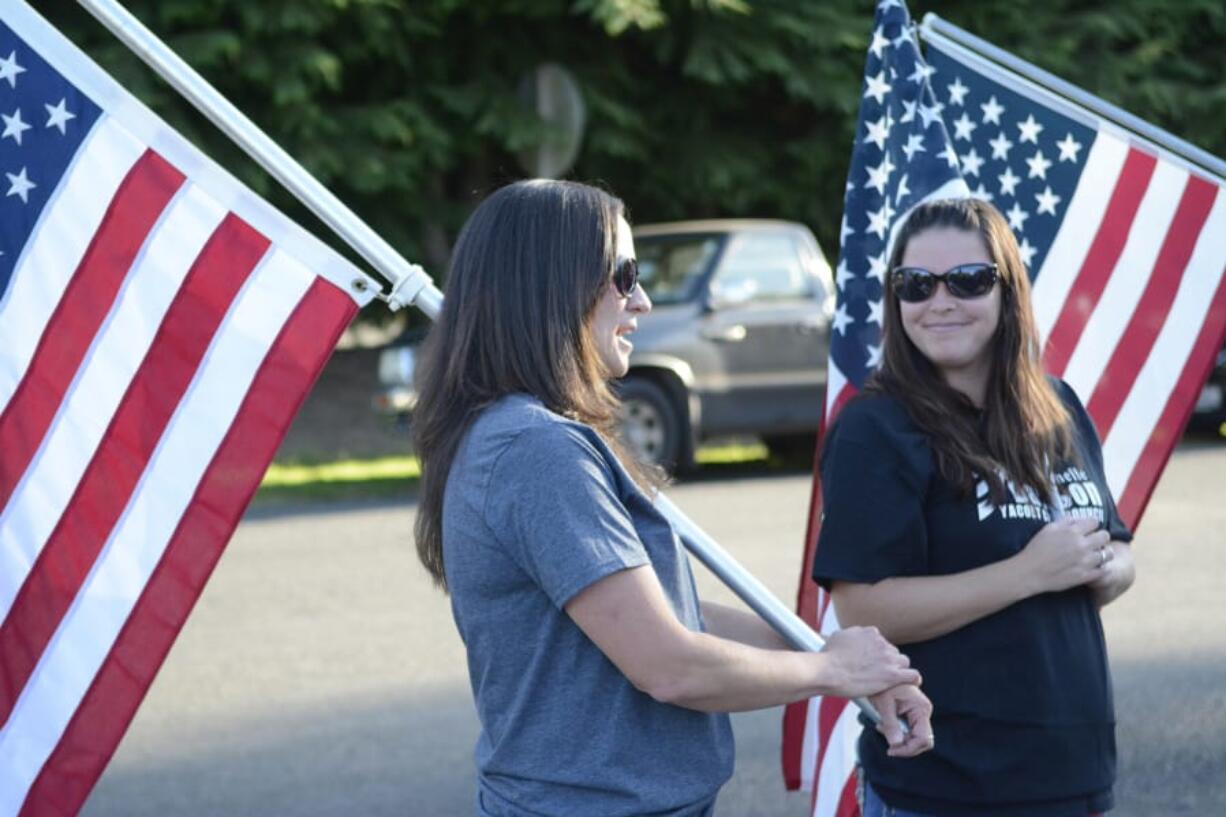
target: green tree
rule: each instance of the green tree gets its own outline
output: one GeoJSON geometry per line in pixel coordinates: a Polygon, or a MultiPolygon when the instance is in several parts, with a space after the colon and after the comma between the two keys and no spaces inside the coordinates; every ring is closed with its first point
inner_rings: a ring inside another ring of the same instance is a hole
{"type": "MultiPolygon", "coordinates": [[[[131,10],[403,252],[441,278],[448,248],[472,204],[493,187],[524,174],[515,155],[548,137],[548,130],[518,99],[520,77],[543,61],[561,63],[577,77],[588,106],[588,127],[572,178],[600,181],[626,199],[637,222],[708,216],[770,216],[806,221],[833,255],[874,7],[865,0],[272,0],[129,0],[131,10]]],[[[916,21],[929,10],[1219,155],[1226,152],[1226,57],[1217,45],[1226,33],[1226,7],[1218,0],[1118,0],[1108,6],[1087,0],[1018,3],[952,0],[910,4],[916,21]]],[[[67,0],[53,0],[38,7],[124,83],[245,181],[309,225],[309,216],[101,28],[67,0]]]]}

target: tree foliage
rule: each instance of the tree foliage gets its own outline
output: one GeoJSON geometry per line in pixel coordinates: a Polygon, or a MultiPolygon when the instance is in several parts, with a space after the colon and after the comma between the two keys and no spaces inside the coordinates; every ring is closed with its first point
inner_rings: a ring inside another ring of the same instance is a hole
{"type": "MultiPolygon", "coordinates": [[[[524,74],[545,61],[563,64],[577,77],[588,107],[588,126],[572,178],[602,182],[627,201],[636,221],[722,216],[773,216],[807,222],[833,254],[873,9],[866,0],[227,0],[128,0],[129,8],[412,260],[421,260],[438,279],[456,230],[477,198],[502,183],[524,175],[515,155],[549,137],[548,129],[519,101],[518,86],[524,74]]],[[[1080,0],[1025,3],[950,0],[910,5],[916,21],[930,11],[1212,152],[1226,154],[1226,57],[1218,45],[1226,34],[1226,7],[1218,0],[1118,0],[1109,4],[1080,0]]],[[[93,21],[66,0],[39,3],[39,9],[142,98],[244,180],[299,219],[311,221],[295,203],[93,21]]]]}

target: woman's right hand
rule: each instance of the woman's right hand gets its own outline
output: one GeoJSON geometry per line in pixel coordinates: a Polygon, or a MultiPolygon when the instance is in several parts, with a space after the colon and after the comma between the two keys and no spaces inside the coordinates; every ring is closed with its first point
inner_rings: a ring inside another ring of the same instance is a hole
{"type": "Polygon", "coordinates": [[[827,694],[848,698],[874,695],[901,684],[919,685],[921,681],[920,672],[910,668],[909,659],[881,635],[877,627],[847,627],[829,636],[820,655],[826,656],[827,694]]]}
{"type": "Polygon", "coordinates": [[[1088,583],[1098,577],[1103,561],[1099,551],[1110,543],[1110,534],[1105,530],[1098,530],[1098,520],[1066,518],[1048,523],[1033,537],[1016,557],[1022,567],[1034,593],[1057,592],[1088,583]]]}

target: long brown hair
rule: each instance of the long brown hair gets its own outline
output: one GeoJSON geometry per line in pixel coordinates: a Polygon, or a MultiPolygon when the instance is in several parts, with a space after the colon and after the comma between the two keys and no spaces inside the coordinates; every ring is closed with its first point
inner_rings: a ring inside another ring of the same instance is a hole
{"type": "Polygon", "coordinates": [[[625,208],[620,200],[597,188],[566,181],[528,180],[503,187],[484,200],[465,223],[451,257],[442,312],[423,345],[415,380],[419,397],[412,419],[413,438],[422,469],[421,494],[415,529],[418,557],[439,587],[446,590],[442,543],[443,498],[451,465],[462,438],[481,410],[505,395],[523,393],[537,397],[549,410],[590,425],[602,436],[641,485],[654,485],[654,474],[629,456],[615,439],[614,424],[620,404],[608,385],[608,377],[589,332],[595,306],[610,282],[614,264],[617,223],[625,208]]]}
{"type": "Polygon", "coordinates": [[[898,300],[888,282],[884,302],[884,344],[881,367],[869,380],[865,392],[887,393],[903,402],[913,420],[928,434],[940,474],[967,494],[973,490],[976,476],[987,481],[994,501],[1005,501],[1005,486],[999,471],[1017,484],[1029,486],[1046,498],[1052,489],[1049,469],[1062,459],[1075,458],[1069,414],[1043,370],[1040,345],[1030,300],[1030,283],[1014,236],[1003,216],[989,203],[977,199],[931,201],[916,208],[898,231],[888,266],[891,270],[900,265],[910,240],[928,229],[949,228],[977,232],[993,262],[997,265],[1001,290],[999,323],[992,339],[992,361],[982,418],[969,398],[945,383],[936,368],[910,340],[903,329],[898,300]]]}

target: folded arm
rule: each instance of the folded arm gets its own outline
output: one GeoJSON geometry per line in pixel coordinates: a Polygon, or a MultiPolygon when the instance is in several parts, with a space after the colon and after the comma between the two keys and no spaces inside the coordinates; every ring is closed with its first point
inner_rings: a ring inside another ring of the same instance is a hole
{"type": "Polygon", "coordinates": [[[1100,576],[1090,583],[1096,603],[1100,608],[1112,602],[1130,588],[1135,580],[1135,565],[1131,545],[1120,541],[1113,541],[1108,545],[1111,557],[1104,565],[1100,576]]]}
{"type": "Polygon", "coordinates": [[[949,633],[1025,598],[1029,595],[1016,570],[1016,565],[1007,560],[960,573],[936,576],[897,577],[870,584],[834,582],[832,595],[839,621],[847,625],[875,625],[891,643],[903,645],[931,639],[949,633]]]}
{"type": "MultiPolygon", "coordinates": [[[[937,638],[1033,595],[1087,585],[1097,594],[1123,593],[1116,582],[1107,582],[1112,570],[1114,549],[1127,546],[1111,542],[1106,530],[1097,530],[1097,521],[1066,519],[1047,524],[1020,552],[1004,560],[955,574],[889,578],[873,584],[834,582],[831,591],[840,623],[877,626],[886,638],[897,645],[937,638]],[[1106,548],[1111,550],[1105,557],[1099,552],[1106,548]],[[1101,591],[1094,583],[1103,582],[1101,591]]],[[[1120,581],[1131,566],[1130,552],[1124,557],[1128,567],[1121,570],[1120,581]]]]}

